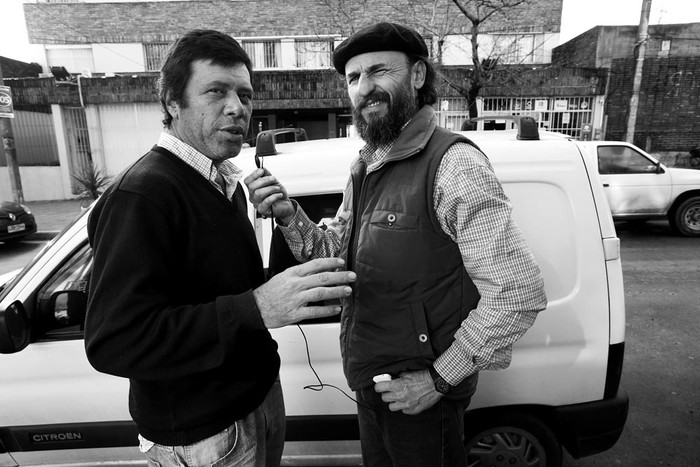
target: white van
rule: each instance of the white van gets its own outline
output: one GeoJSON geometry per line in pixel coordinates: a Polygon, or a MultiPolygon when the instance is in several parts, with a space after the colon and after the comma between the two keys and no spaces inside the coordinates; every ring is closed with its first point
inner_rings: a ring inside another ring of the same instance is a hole
{"type": "MultiPolygon", "coordinates": [[[[514,204],[514,215],[542,270],[549,303],[525,337],[516,343],[510,368],[495,372],[483,372],[465,419],[470,460],[478,464],[561,466],[563,447],[575,458],[607,450],[618,440],[626,419],[629,401],[620,386],[625,334],[624,296],[619,243],[595,162],[584,156],[577,142],[556,135],[542,134],[540,139],[520,139],[516,131],[464,133],[489,155],[496,173],[514,204]]],[[[95,372],[84,354],[82,325],[91,261],[84,215],[56,238],[0,292],[0,353],[0,399],[0,466],[33,465],[146,465],[137,449],[136,431],[127,409],[127,380],[95,372]]],[[[281,375],[287,408],[288,438],[283,461],[285,465],[361,465],[355,406],[342,373],[338,340],[339,326],[336,317],[273,331],[282,359],[281,375]]],[[[319,222],[332,218],[340,202],[349,167],[362,142],[355,139],[335,139],[278,144],[275,155],[263,156],[263,164],[285,184],[290,194],[319,222]]],[[[270,221],[257,218],[251,206],[251,214],[266,261],[272,230],[270,221]]],[[[244,150],[235,160],[247,173],[254,169],[254,148],[244,150]]]]}

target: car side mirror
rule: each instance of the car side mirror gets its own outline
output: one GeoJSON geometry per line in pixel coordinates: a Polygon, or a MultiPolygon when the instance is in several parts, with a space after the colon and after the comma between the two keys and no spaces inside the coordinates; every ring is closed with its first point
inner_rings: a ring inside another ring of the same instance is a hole
{"type": "Polygon", "coordinates": [[[30,336],[30,327],[28,318],[26,312],[22,303],[16,300],[5,309],[0,311],[0,353],[7,354],[15,353],[20,351],[28,345],[30,336]]]}
{"type": "Polygon", "coordinates": [[[657,162],[656,165],[656,174],[660,174],[665,173],[665,172],[660,162],[657,162]]]}
{"type": "Polygon", "coordinates": [[[84,291],[70,290],[66,290],[52,293],[49,300],[49,309],[52,314],[56,322],[63,326],[71,326],[79,324],[83,324],[86,315],[87,305],[87,295],[84,291]]]}

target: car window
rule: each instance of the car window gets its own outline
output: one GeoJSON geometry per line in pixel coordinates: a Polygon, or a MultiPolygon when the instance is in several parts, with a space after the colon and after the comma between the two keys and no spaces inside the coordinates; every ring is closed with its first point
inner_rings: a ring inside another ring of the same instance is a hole
{"type": "MultiPolygon", "coordinates": [[[[300,196],[294,197],[307,215],[309,219],[318,224],[323,228],[335,217],[338,209],[342,202],[342,193],[333,193],[320,195],[300,196]]],[[[299,264],[289,249],[279,228],[276,227],[273,232],[270,250],[270,256],[268,273],[272,276],[279,273],[292,266],[299,264]]],[[[329,317],[303,321],[302,324],[320,323],[339,322],[339,315],[329,317]]]]}
{"type": "Polygon", "coordinates": [[[639,152],[628,146],[598,146],[598,165],[600,174],[633,174],[656,173],[657,169],[657,164],[639,152]]]}
{"type": "Polygon", "coordinates": [[[40,340],[52,340],[79,339],[83,337],[85,313],[87,302],[87,296],[88,284],[93,262],[92,250],[87,242],[70,257],[70,259],[63,264],[38,291],[37,296],[35,329],[38,333],[36,337],[40,340]],[[61,292],[69,291],[75,292],[70,294],[61,292]]]}
{"type": "Polygon", "coordinates": [[[309,218],[311,220],[322,226],[327,224],[334,219],[339,208],[342,202],[342,193],[333,193],[331,194],[316,195],[295,197],[293,198],[297,201],[309,218]]]}

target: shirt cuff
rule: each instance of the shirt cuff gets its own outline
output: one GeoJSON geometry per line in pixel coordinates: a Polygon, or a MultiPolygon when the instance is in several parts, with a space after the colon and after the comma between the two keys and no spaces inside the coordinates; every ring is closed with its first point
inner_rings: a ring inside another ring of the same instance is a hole
{"type": "Polygon", "coordinates": [[[296,201],[292,199],[295,209],[295,213],[288,225],[277,224],[290,245],[303,245],[306,237],[312,230],[316,229],[317,225],[313,221],[309,219],[305,212],[301,209],[296,201]]]}
{"type": "Polygon", "coordinates": [[[436,371],[452,386],[456,386],[469,376],[477,372],[478,370],[472,360],[466,360],[460,351],[451,346],[442,354],[441,354],[433,364],[436,371]]]}

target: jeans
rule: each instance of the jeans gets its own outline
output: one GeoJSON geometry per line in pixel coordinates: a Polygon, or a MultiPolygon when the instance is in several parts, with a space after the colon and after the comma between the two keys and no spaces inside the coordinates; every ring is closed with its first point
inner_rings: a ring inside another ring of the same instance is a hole
{"type": "Polygon", "coordinates": [[[363,467],[458,467],[467,465],[466,453],[463,446],[464,428],[463,416],[469,401],[442,399],[432,407],[418,415],[407,415],[402,412],[390,412],[387,403],[381,400],[381,395],[375,392],[373,386],[357,391],[358,411],[363,467]]]}
{"type": "Polygon", "coordinates": [[[152,443],[140,437],[142,449],[150,467],[198,467],[202,466],[223,467],[235,466],[256,467],[279,467],[281,460],[285,437],[285,412],[280,381],[276,380],[262,404],[245,418],[235,421],[232,425],[213,436],[188,446],[164,446],[152,443]]]}

